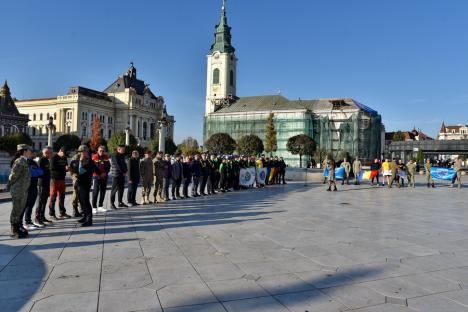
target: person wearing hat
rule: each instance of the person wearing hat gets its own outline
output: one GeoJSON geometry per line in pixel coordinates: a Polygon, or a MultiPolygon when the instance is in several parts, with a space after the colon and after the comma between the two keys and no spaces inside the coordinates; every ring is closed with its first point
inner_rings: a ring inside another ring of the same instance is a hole
{"type": "Polygon", "coordinates": [[[52,157],[51,162],[51,176],[52,180],[50,193],[49,212],[50,217],[55,221],[65,219],[71,218],[71,216],[66,213],[65,204],[65,191],[66,193],[65,177],[68,170],[68,163],[66,155],[66,149],[63,147],[61,147],[57,154],[52,157]],[[56,215],[55,210],[55,204],[58,197],[59,204],[59,216],[56,215]]]}
{"type": "Polygon", "coordinates": [[[22,227],[22,213],[25,207],[27,198],[27,192],[31,181],[31,177],[27,160],[31,155],[31,148],[25,144],[19,144],[17,147],[17,151],[14,158],[11,163],[11,167],[12,167],[7,186],[9,188],[12,201],[12,210],[10,215],[11,233],[11,237],[18,238],[24,238],[28,236],[28,231],[22,227]]]}
{"type": "Polygon", "coordinates": [[[118,208],[127,208],[129,207],[123,203],[123,197],[125,186],[125,178],[127,174],[128,170],[127,164],[125,160],[125,145],[119,145],[117,148],[116,153],[111,156],[111,173],[113,178],[110,199],[110,205],[111,209],[117,209],[115,205],[115,195],[118,194],[118,208]]]}
{"type": "Polygon", "coordinates": [[[96,166],[94,162],[90,157],[88,147],[85,145],[80,145],[77,151],[79,157],[73,159],[70,164],[70,170],[73,174],[77,175],[77,184],[79,203],[82,208],[83,212],[83,217],[78,222],[84,227],[92,226],[93,216],[92,211],[92,207],[90,201],[90,194],[92,182],[93,174],[95,173],[100,174],[99,167],[96,166]]]}
{"type": "Polygon", "coordinates": [[[143,205],[151,204],[150,197],[152,186],[154,182],[154,170],[153,165],[152,154],[151,150],[147,149],[144,153],[144,158],[140,162],[140,172],[142,183],[142,193],[143,205]]]}

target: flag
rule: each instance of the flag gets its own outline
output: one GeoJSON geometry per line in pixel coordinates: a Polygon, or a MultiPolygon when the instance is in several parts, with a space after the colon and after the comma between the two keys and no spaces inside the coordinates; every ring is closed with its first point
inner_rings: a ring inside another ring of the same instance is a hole
{"type": "Polygon", "coordinates": [[[448,168],[432,167],[430,172],[431,176],[434,180],[443,180],[452,181],[454,177],[456,174],[455,170],[452,168],[448,168]]]}
{"type": "Polygon", "coordinates": [[[265,182],[267,175],[267,168],[258,168],[257,171],[257,182],[261,184],[265,184],[265,182]]]}
{"type": "MultiPolygon", "coordinates": [[[[335,179],[339,180],[343,180],[345,175],[345,168],[343,167],[339,167],[335,169],[335,179]]],[[[329,176],[329,172],[328,168],[325,168],[325,169],[322,176],[327,177],[329,176]]]]}
{"type": "Polygon", "coordinates": [[[240,172],[239,181],[240,185],[244,186],[249,187],[254,184],[256,176],[256,172],[254,167],[250,168],[241,169],[240,172]]]}
{"type": "Polygon", "coordinates": [[[362,170],[359,175],[358,178],[359,181],[366,180],[371,180],[373,178],[372,173],[373,175],[373,171],[369,170],[362,170]]]}

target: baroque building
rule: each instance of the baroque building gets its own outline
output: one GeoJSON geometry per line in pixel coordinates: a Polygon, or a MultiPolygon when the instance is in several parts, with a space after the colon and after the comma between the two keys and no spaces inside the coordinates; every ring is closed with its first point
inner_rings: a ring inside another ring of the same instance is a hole
{"type": "Polygon", "coordinates": [[[4,84],[0,91],[0,137],[6,135],[13,133],[20,132],[27,132],[28,120],[28,116],[19,112],[15,104],[15,100],[12,98],[9,87],[6,80],[4,84]]]}
{"type": "Polygon", "coordinates": [[[96,118],[100,119],[102,137],[107,140],[115,133],[130,128],[131,132],[137,139],[141,146],[147,147],[151,139],[157,137],[159,129],[158,122],[165,116],[170,122],[166,134],[173,139],[173,131],[174,117],[167,115],[164,97],[155,95],[144,81],[137,78],[137,70],[131,62],[130,68],[101,92],[80,86],[70,87],[67,94],[49,98],[21,100],[17,101],[18,110],[29,117],[28,132],[37,148],[41,148],[47,144],[48,130],[46,126],[52,116],[56,130],[54,134],[54,139],[63,134],[74,134],[81,138],[84,143],[92,136],[92,128],[93,122],[96,118]]]}
{"type": "Polygon", "coordinates": [[[452,125],[446,126],[444,121],[441,126],[441,128],[438,135],[438,140],[467,140],[468,138],[468,125],[452,125]]]}
{"type": "Polygon", "coordinates": [[[277,137],[278,148],[276,155],[283,157],[290,165],[299,165],[299,157],[289,153],[286,148],[286,143],[290,137],[300,134],[307,134],[315,140],[319,147],[337,156],[340,151],[348,152],[351,156],[366,159],[379,158],[381,154],[383,133],[384,129],[380,115],[374,110],[351,98],[322,99],[310,100],[290,100],[280,95],[238,97],[236,88],[237,70],[237,64],[236,51],[232,44],[231,28],[228,24],[225,5],[223,5],[219,22],[215,29],[214,42],[207,57],[207,89],[205,106],[204,129],[204,143],[212,135],[216,133],[227,133],[237,140],[245,135],[254,134],[265,140],[266,120],[270,113],[274,113],[274,120],[277,137]]]}

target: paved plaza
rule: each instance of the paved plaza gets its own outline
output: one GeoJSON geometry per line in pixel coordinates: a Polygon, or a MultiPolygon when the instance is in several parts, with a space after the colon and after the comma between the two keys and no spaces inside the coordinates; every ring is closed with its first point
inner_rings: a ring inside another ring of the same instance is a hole
{"type": "Polygon", "coordinates": [[[154,205],[119,210],[95,217],[95,226],[91,228],[77,228],[74,220],[58,222],[44,230],[34,232],[27,240],[10,240],[8,220],[11,204],[0,204],[0,311],[121,311],[214,312],[223,311],[306,312],[347,311],[374,312],[435,311],[439,312],[468,311],[468,189],[450,189],[443,186],[430,191],[421,184],[416,189],[374,188],[367,186],[339,187],[339,192],[326,192],[322,184],[291,183],[285,186],[276,186],[154,205]]]}

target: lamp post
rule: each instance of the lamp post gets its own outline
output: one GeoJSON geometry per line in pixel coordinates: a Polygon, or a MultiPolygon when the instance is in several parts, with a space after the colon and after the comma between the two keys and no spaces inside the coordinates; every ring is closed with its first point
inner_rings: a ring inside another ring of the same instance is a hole
{"type": "Polygon", "coordinates": [[[52,116],[50,116],[49,119],[49,121],[46,127],[47,127],[48,131],[48,146],[51,147],[52,145],[52,136],[53,130],[54,132],[56,128],[54,124],[53,125],[53,120],[54,120],[52,116]]]}
{"type": "Polygon", "coordinates": [[[131,131],[130,127],[127,127],[125,130],[125,144],[126,146],[130,146],[130,137],[131,131]]]}
{"type": "Polygon", "coordinates": [[[168,125],[168,121],[166,117],[163,117],[158,121],[159,125],[159,145],[158,150],[164,153],[165,153],[165,148],[166,132],[166,128],[168,125]]]}

